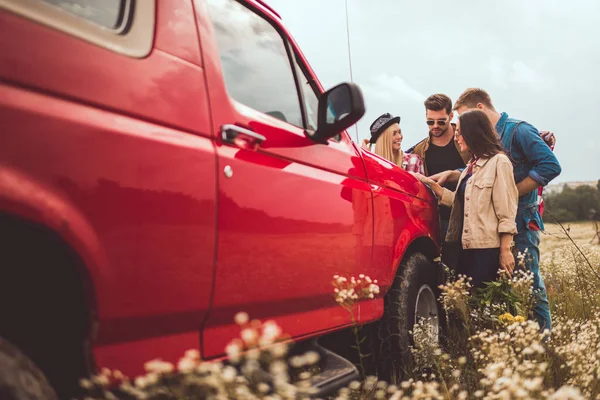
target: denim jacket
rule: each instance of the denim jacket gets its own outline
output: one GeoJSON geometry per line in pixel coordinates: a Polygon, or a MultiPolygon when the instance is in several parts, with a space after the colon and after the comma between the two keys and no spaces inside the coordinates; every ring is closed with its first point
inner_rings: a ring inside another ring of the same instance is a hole
{"type": "MultiPolygon", "coordinates": [[[[517,184],[528,176],[542,186],[546,186],[549,182],[561,173],[561,167],[556,157],[552,151],[540,136],[538,130],[529,123],[511,118],[506,113],[502,113],[501,117],[496,126],[496,130],[499,135],[506,150],[513,163],[514,169],[514,177],[517,184]]],[[[527,230],[530,222],[534,222],[542,230],[544,229],[537,202],[538,198],[538,191],[534,190],[519,198],[516,222],[518,233],[527,230]]]]}

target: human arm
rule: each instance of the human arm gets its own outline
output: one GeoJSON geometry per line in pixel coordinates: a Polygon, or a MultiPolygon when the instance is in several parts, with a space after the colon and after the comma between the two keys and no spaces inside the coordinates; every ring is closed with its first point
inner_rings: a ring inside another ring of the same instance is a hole
{"type": "Polygon", "coordinates": [[[556,157],[549,146],[544,141],[534,127],[528,124],[520,124],[517,128],[515,143],[521,150],[527,163],[531,166],[527,177],[518,183],[520,195],[528,193],[540,186],[545,186],[553,179],[561,173],[561,167],[556,157]],[[532,181],[536,182],[535,186],[532,181]]]}
{"type": "Polygon", "coordinates": [[[449,171],[444,171],[430,176],[429,178],[434,181],[438,183],[439,185],[443,185],[446,183],[457,183],[459,179],[461,174],[461,170],[447,170],[449,171]]]}
{"type": "Polygon", "coordinates": [[[556,139],[554,133],[551,131],[540,131],[540,135],[541,137],[548,146],[552,149],[553,149],[556,143],[556,139]]]}
{"type": "Polygon", "coordinates": [[[514,256],[511,250],[511,246],[513,235],[509,233],[500,233],[500,250],[499,263],[501,268],[506,272],[509,277],[511,276],[514,270],[515,265],[515,261],[514,256]]]}
{"type": "Polygon", "coordinates": [[[541,186],[541,185],[532,178],[528,176],[521,181],[516,185],[517,187],[519,197],[524,195],[536,189],[541,186]]]}
{"type": "Polygon", "coordinates": [[[508,157],[503,155],[499,157],[496,168],[496,174],[492,188],[492,202],[498,221],[498,234],[508,233],[512,235],[517,234],[516,221],[515,223],[518,205],[518,190],[514,180],[513,167],[508,157]]]}
{"type": "Polygon", "coordinates": [[[498,159],[496,174],[492,189],[492,201],[498,222],[498,232],[500,240],[500,266],[511,276],[515,263],[510,247],[513,235],[517,234],[516,224],[515,222],[518,204],[518,191],[514,181],[513,167],[508,157],[503,156],[498,159]]]}
{"type": "Polygon", "coordinates": [[[413,175],[422,182],[430,187],[436,196],[439,200],[440,204],[451,206],[454,200],[454,192],[442,187],[441,185],[430,178],[418,173],[414,173],[413,175]]]}

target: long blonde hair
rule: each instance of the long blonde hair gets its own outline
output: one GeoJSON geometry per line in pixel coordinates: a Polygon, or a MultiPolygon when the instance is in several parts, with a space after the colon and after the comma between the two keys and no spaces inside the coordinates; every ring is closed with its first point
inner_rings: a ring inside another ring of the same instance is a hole
{"type": "Polygon", "coordinates": [[[386,159],[391,162],[399,166],[403,165],[402,164],[403,154],[402,150],[394,151],[392,147],[393,135],[393,131],[397,124],[392,124],[380,135],[375,144],[375,149],[373,152],[379,156],[386,159]]]}

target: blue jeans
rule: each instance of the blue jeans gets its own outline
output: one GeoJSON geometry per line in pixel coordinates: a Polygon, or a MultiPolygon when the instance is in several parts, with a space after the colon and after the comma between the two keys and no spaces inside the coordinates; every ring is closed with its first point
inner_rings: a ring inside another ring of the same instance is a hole
{"type": "Polygon", "coordinates": [[[539,262],[540,254],[539,250],[540,236],[540,231],[533,231],[526,228],[523,231],[518,233],[514,238],[516,250],[523,254],[527,248],[527,254],[524,261],[526,269],[533,272],[533,288],[537,300],[534,306],[533,311],[535,318],[541,329],[551,329],[552,324],[550,308],[543,279],[540,273],[539,262]]]}

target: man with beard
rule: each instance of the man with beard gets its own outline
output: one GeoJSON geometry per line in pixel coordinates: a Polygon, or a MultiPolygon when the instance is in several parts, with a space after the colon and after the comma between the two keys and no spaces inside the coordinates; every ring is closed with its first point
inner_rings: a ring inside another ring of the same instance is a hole
{"type": "MultiPolygon", "coordinates": [[[[471,156],[470,152],[461,152],[459,146],[454,140],[455,124],[450,123],[454,116],[452,109],[452,100],[444,94],[434,94],[427,98],[424,103],[426,111],[426,121],[429,128],[429,136],[405,152],[419,155],[423,161],[425,175],[430,177],[449,190],[455,191],[460,170],[464,169],[471,156]]],[[[444,241],[447,230],[451,208],[441,205],[439,210],[440,220],[440,230],[442,242],[444,241]]],[[[540,135],[547,145],[553,148],[555,143],[555,137],[552,131],[541,131],[540,135]]]]}
{"type": "MultiPolygon", "coordinates": [[[[426,99],[424,103],[426,111],[426,121],[429,128],[429,136],[407,152],[419,155],[424,163],[425,176],[435,175],[445,171],[463,169],[471,157],[469,151],[461,152],[459,146],[454,140],[455,125],[451,123],[453,116],[451,99],[443,94],[434,94],[426,99]]],[[[451,211],[450,207],[441,205],[439,210],[441,238],[445,238],[451,211]]],[[[456,191],[456,182],[444,182],[442,186],[452,191],[456,191]]]]}

